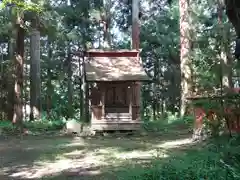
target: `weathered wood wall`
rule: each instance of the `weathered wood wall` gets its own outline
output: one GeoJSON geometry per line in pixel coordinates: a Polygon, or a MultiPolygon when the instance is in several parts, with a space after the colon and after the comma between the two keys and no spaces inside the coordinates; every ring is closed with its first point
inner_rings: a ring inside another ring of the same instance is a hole
{"type": "Polygon", "coordinates": [[[94,87],[90,90],[91,92],[91,104],[92,116],[92,120],[102,120],[110,113],[115,113],[116,115],[116,119],[118,119],[117,115],[118,116],[126,116],[127,113],[131,116],[129,120],[139,120],[140,116],[140,108],[136,92],[137,90],[135,87],[135,83],[129,82],[100,82],[102,83],[98,83],[96,87],[94,87]],[[103,98],[104,94],[105,96],[104,101],[103,98]]]}

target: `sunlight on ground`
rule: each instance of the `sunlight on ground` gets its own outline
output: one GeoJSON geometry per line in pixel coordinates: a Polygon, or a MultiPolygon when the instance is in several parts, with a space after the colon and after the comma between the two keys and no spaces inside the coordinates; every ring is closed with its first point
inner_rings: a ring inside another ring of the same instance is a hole
{"type": "Polygon", "coordinates": [[[173,141],[169,141],[156,146],[156,147],[168,149],[180,147],[186,145],[192,144],[193,143],[191,138],[185,138],[187,139],[182,139],[178,140],[180,139],[173,141]]]}
{"type": "Polygon", "coordinates": [[[135,159],[135,160],[139,159],[143,160],[145,159],[147,160],[152,159],[157,157],[164,158],[168,157],[167,153],[163,150],[162,149],[160,153],[157,148],[152,150],[144,151],[136,150],[126,153],[127,152],[120,153],[122,152],[118,153],[116,153],[115,152],[114,157],[120,160],[126,160],[135,159]]]}
{"type": "MultiPolygon", "coordinates": [[[[101,173],[101,167],[106,167],[114,162],[114,165],[119,166],[123,163],[127,161],[137,163],[135,162],[149,161],[157,157],[162,158],[168,157],[168,150],[173,148],[177,148],[185,145],[189,145],[193,142],[189,139],[183,139],[172,141],[165,142],[160,144],[155,144],[149,145],[149,147],[143,150],[138,147],[132,147],[130,142],[128,145],[132,150],[121,150],[121,144],[119,144],[119,148],[117,147],[111,147],[111,143],[116,143],[114,139],[98,140],[101,142],[102,140],[105,144],[103,147],[93,147],[90,139],[90,142],[86,143],[82,140],[74,140],[66,145],[63,145],[73,149],[71,152],[64,152],[51,161],[44,159],[37,160],[31,165],[26,165],[24,168],[18,167],[16,172],[9,174],[10,177],[29,179],[38,178],[42,178],[42,177],[60,174],[62,172],[67,171],[69,172],[74,171],[78,171],[77,173],[81,175],[82,173],[93,174],[97,174],[101,173]],[[83,149],[78,150],[77,146],[83,146],[83,149]],[[105,145],[107,143],[109,143],[109,146],[105,145]],[[75,146],[77,150],[74,150],[75,146]]],[[[40,145],[36,146],[34,147],[26,147],[26,149],[33,149],[44,148],[40,145]]],[[[4,170],[6,171],[14,167],[10,167],[4,170]]],[[[47,149],[51,148],[47,145],[47,149]]],[[[125,143],[124,139],[121,140],[125,143]]],[[[44,153],[44,150],[41,152],[44,153]]],[[[56,148],[56,146],[52,148],[56,148]]]]}
{"type": "MultiPolygon", "coordinates": [[[[88,169],[89,168],[95,167],[96,164],[100,164],[98,160],[91,158],[93,157],[90,157],[86,158],[78,160],[79,159],[74,160],[70,159],[65,159],[57,160],[53,162],[37,162],[30,168],[23,169],[16,173],[14,173],[10,176],[13,177],[19,177],[28,179],[41,178],[45,176],[55,175],[58,174],[63,171],[68,170],[72,170],[80,168],[88,169]]],[[[91,171],[91,170],[87,173],[92,174],[99,174],[100,172],[99,170],[95,170],[91,171]]],[[[80,172],[79,172],[80,175],[82,173],[80,172]]],[[[81,172],[83,173],[85,173],[86,172],[81,172]]]]}

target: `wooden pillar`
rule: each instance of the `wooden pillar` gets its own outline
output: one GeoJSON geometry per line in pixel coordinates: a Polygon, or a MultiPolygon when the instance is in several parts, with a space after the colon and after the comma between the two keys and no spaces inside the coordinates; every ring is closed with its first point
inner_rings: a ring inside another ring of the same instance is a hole
{"type": "Polygon", "coordinates": [[[133,117],[132,114],[133,100],[132,91],[132,85],[130,85],[128,86],[129,100],[129,113],[132,121],[133,118],[131,117],[133,117]]]}
{"type": "Polygon", "coordinates": [[[102,92],[101,95],[102,93],[101,98],[102,112],[102,117],[105,117],[105,101],[106,87],[105,89],[102,85],[101,92],[102,92]]]}
{"type": "Polygon", "coordinates": [[[86,83],[86,90],[85,94],[86,92],[85,97],[85,115],[86,113],[85,118],[86,122],[88,122],[90,121],[89,117],[90,119],[90,113],[91,111],[90,106],[91,108],[91,103],[89,93],[89,85],[90,85],[87,81],[86,83]]]}

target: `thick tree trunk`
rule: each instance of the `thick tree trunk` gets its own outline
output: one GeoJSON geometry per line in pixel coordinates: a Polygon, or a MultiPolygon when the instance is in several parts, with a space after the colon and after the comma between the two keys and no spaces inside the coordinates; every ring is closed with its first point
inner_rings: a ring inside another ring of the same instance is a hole
{"type": "MultiPolygon", "coordinates": [[[[5,86],[6,82],[5,82],[6,80],[4,79],[3,62],[4,61],[3,57],[2,46],[1,48],[0,46],[1,51],[0,49],[0,119],[5,119],[5,107],[4,105],[6,101],[5,100],[5,93],[6,91],[5,86]]],[[[1,46],[1,43],[0,45],[1,46]]]]}
{"type": "Polygon", "coordinates": [[[220,43],[220,54],[221,70],[222,78],[221,82],[224,89],[229,89],[233,86],[232,79],[232,62],[233,60],[231,55],[230,36],[230,26],[228,26],[228,24],[225,25],[226,28],[224,28],[223,21],[223,11],[224,5],[222,1],[223,0],[218,0],[218,20],[220,31],[220,38],[221,36],[220,43]],[[226,27],[227,25],[228,27],[226,27]]]}
{"type": "Polygon", "coordinates": [[[157,108],[158,101],[157,96],[157,85],[158,73],[159,63],[157,58],[156,61],[154,63],[154,80],[152,84],[152,92],[153,90],[152,102],[153,118],[155,120],[157,120],[157,117],[159,112],[157,108]]]}
{"type": "Polygon", "coordinates": [[[30,120],[39,119],[41,118],[40,114],[41,110],[41,101],[40,103],[41,95],[41,85],[40,66],[40,32],[36,29],[34,28],[32,31],[30,42],[30,57],[31,55],[30,64],[30,105],[31,109],[30,116],[30,120]]]}
{"type": "Polygon", "coordinates": [[[111,35],[110,30],[111,18],[111,14],[112,0],[104,0],[105,17],[105,19],[103,20],[104,26],[104,30],[103,47],[107,49],[111,48],[111,35]]]}
{"type": "Polygon", "coordinates": [[[139,11],[140,1],[138,0],[133,0],[132,3],[132,49],[140,50],[139,49],[140,40],[139,37],[140,33],[139,28],[139,11]]]}
{"type": "MultiPolygon", "coordinates": [[[[11,68],[9,68],[7,72],[8,72],[8,76],[7,89],[7,119],[10,121],[12,121],[13,117],[14,107],[14,79],[13,72],[14,74],[13,67],[14,65],[12,61],[10,61],[11,68]]],[[[14,46],[15,42],[13,37],[10,37],[10,39],[8,45],[8,59],[14,59],[14,46]]]]}
{"type": "Polygon", "coordinates": [[[48,59],[47,78],[48,76],[47,83],[47,91],[46,102],[47,108],[46,106],[47,112],[47,116],[49,120],[51,117],[52,100],[53,89],[52,80],[52,74],[51,70],[52,64],[51,64],[53,49],[52,44],[48,38],[48,59]]]}
{"type": "Polygon", "coordinates": [[[240,11],[240,1],[238,0],[220,0],[221,2],[224,1],[225,3],[226,9],[226,13],[228,17],[228,18],[234,27],[237,35],[239,39],[240,37],[240,21],[239,17],[240,11]]]}
{"type": "Polygon", "coordinates": [[[235,57],[238,59],[240,59],[240,17],[239,19],[240,11],[240,1],[238,0],[221,0],[221,2],[224,1],[225,3],[226,9],[226,13],[230,22],[231,22],[235,30],[237,36],[236,40],[235,53],[235,57]]]}
{"type": "Polygon", "coordinates": [[[15,74],[14,91],[14,113],[13,117],[12,122],[20,127],[21,132],[22,131],[23,113],[23,103],[22,99],[23,91],[23,74],[24,54],[24,30],[22,26],[22,19],[19,17],[18,17],[16,25],[16,45],[15,58],[15,62],[14,67],[15,65],[15,71],[14,76],[15,74]]]}
{"type": "Polygon", "coordinates": [[[233,75],[232,69],[233,63],[233,58],[231,54],[231,50],[228,44],[230,43],[229,40],[229,36],[226,33],[226,36],[228,36],[224,41],[223,50],[221,53],[220,58],[221,58],[222,76],[222,84],[224,89],[229,89],[233,88],[233,79],[232,75],[233,75]]]}
{"type": "Polygon", "coordinates": [[[189,0],[179,0],[180,16],[180,43],[181,47],[180,54],[181,65],[180,63],[181,75],[181,108],[180,112],[181,116],[185,115],[187,108],[187,97],[191,95],[192,71],[191,73],[191,60],[190,55],[191,49],[190,28],[189,9],[189,0]]]}
{"type": "MultiPolygon", "coordinates": [[[[139,50],[140,41],[139,37],[140,33],[139,22],[139,16],[140,0],[133,0],[132,3],[132,49],[137,50],[139,50]]],[[[135,86],[134,85],[135,90],[134,88],[136,98],[136,102],[134,102],[135,105],[139,107],[143,107],[141,105],[141,83],[137,82],[135,86]]],[[[139,108],[139,116],[141,110],[139,108]]]]}
{"type": "Polygon", "coordinates": [[[80,117],[81,121],[86,122],[88,118],[88,113],[87,113],[88,111],[87,106],[88,102],[86,101],[88,101],[87,96],[88,98],[87,94],[88,90],[87,92],[87,82],[85,80],[84,73],[85,75],[84,70],[83,61],[83,57],[80,57],[79,60],[79,70],[80,86],[80,102],[81,100],[80,109],[80,117]]]}
{"type": "MultiPolygon", "coordinates": [[[[73,116],[73,91],[72,76],[73,72],[72,71],[72,65],[71,58],[70,49],[68,50],[67,61],[67,72],[68,80],[67,78],[68,84],[68,118],[72,118],[73,116]]],[[[68,46],[70,46],[69,44],[68,46]]]]}

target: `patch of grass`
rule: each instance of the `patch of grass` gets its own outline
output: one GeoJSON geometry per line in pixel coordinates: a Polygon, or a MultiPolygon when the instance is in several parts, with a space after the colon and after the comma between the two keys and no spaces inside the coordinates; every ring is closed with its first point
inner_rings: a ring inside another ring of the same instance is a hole
{"type": "MultiPolygon", "coordinates": [[[[40,121],[24,122],[24,128],[32,132],[39,132],[52,131],[59,130],[63,128],[65,124],[65,122],[60,120],[42,120],[40,121]]],[[[17,129],[16,128],[10,121],[0,121],[0,129],[1,129],[3,133],[8,134],[15,133],[13,132],[17,129]]]]}
{"type": "Polygon", "coordinates": [[[130,180],[167,180],[171,179],[186,180],[199,180],[203,179],[214,180],[224,180],[228,179],[231,180],[240,179],[240,144],[238,140],[233,140],[231,144],[222,141],[220,145],[219,142],[214,142],[208,143],[204,146],[201,146],[197,148],[188,149],[182,152],[172,153],[168,158],[164,159],[160,159],[156,158],[146,165],[141,164],[131,168],[127,167],[123,170],[116,172],[119,180],[127,179],[130,180]]]}
{"type": "Polygon", "coordinates": [[[66,158],[65,155],[66,154],[73,151],[80,151],[84,149],[85,148],[81,146],[73,147],[60,147],[56,146],[51,148],[45,149],[44,149],[41,151],[39,151],[40,155],[38,159],[40,161],[45,162],[49,162],[54,161],[60,159],[66,158]]]}
{"type": "Polygon", "coordinates": [[[81,175],[77,174],[82,171],[81,167],[75,175],[71,176],[66,172],[61,172],[60,174],[43,179],[78,179],[80,178],[90,180],[99,179],[110,180],[114,179],[119,180],[169,180],[173,179],[182,180],[205,180],[203,179],[212,180],[231,180],[240,179],[240,160],[237,158],[240,153],[240,143],[238,138],[230,141],[232,142],[226,141],[226,137],[222,137],[217,140],[212,140],[203,144],[198,144],[181,149],[173,149],[168,151],[168,157],[153,157],[144,162],[140,158],[136,159],[120,159],[112,155],[115,153],[114,149],[108,149],[108,155],[104,153],[104,162],[109,162],[108,166],[102,166],[98,168],[99,172],[98,174],[91,174],[90,170],[85,174],[81,175]]]}
{"type": "Polygon", "coordinates": [[[51,121],[45,120],[41,120],[43,121],[37,121],[29,122],[25,123],[25,127],[30,130],[35,131],[50,131],[59,130],[63,128],[65,124],[64,122],[59,120],[57,121],[58,120],[51,121]]]}
{"type": "Polygon", "coordinates": [[[160,119],[156,121],[145,121],[143,125],[143,128],[148,132],[164,132],[179,129],[192,129],[193,121],[194,121],[193,117],[189,116],[187,116],[183,118],[176,118],[178,117],[172,118],[174,117],[164,119],[160,119]]]}
{"type": "MultiPolygon", "coordinates": [[[[71,162],[63,168],[61,163],[57,174],[47,175],[43,179],[84,179],[88,180],[99,179],[110,180],[114,179],[119,180],[169,180],[173,179],[182,180],[201,180],[205,179],[212,180],[231,180],[240,179],[240,136],[229,140],[229,137],[224,136],[201,143],[195,144],[182,142],[183,138],[189,138],[180,136],[182,126],[187,127],[192,121],[185,118],[176,120],[169,122],[149,122],[150,131],[157,125],[157,133],[165,128],[167,131],[162,132],[162,135],[151,133],[157,136],[135,136],[116,138],[118,137],[98,137],[75,139],[66,138],[57,140],[50,137],[45,139],[40,136],[41,140],[36,140],[36,137],[26,139],[24,145],[22,142],[22,149],[26,148],[27,154],[24,150],[18,157],[22,159],[24,154],[28,156],[30,162],[46,162],[50,164],[48,171],[57,169],[57,164],[59,159],[71,162]],[[165,147],[164,144],[170,142],[176,142],[177,140],[181,141],[179,146],[170,144],[165,147]],[[72,163],[74,165],[69,167],[72,163]]],[[[11,158],[15,155],[8,150],[7,152],[11,158]]],[[[29,171],[31,171],[31,164],[29,164],[29,171]]],[[[7,154],[3,156],[7,159],[7,154]]],[[[18,166],[23,162],[18,162],[18,166]]],[[[18,149],[17,154],[21,153],[18,149]]],[[[12,160],[8,162],[17,162],[12,160]]],[[[4,167],[8,166],[4,163],[4,167]]],[[[16,148],[13,148],[15,153],[16,148]]],[[[7,147],[5,144],[3,147],[7,147]]]]}
{"type": "MultiPolygon", "coordinates": [[[[80,176],[90,180],[97,179],[102,179],[109,180],[113,179],[120,180],[169,180],[173,179],[182,180],[201,180],[205,179],[212,180],[231,180],[240,179],[240,144],[239,137],[229,140],[229,138],[223,136],[217,139],[213,139],[207,142],[179,148],[169,149],[166,151],[167,155],[166,157],[154,156],[145,160],[141,159],[141,154],[136,158],[130,157],[130,159],[125,159],[119,156],[113,156],[119,153],[123,155],[134,153],[134,143],[132,150],[128,152],[122,149],[109,148],[97,155],[104,156],[103,162],[108,162],[108,166],[102,166],[98,169],[101,174],[91,174],[90,172],[86,175],[76,175],[72,177],[69,176],[63,172],[51,178],[52,179],[78,179],[80,176]]],[[[146,151],[138,151],[141,153],[146,153],[146,151]]],[[[122,141],[127,141],[123,137],[122,141]]],[[[111,146],[111,144],[103,146],[111,146]]],[[[107,139],[103,141],[108,141],[107,139]]]]}
{"type": "Polygon", "coordinates": [[[3,135],[13,135],[17,133],[19,132],[16,132],[16,127],[9,121],[0,121],[0,134],[3,135]]]}

